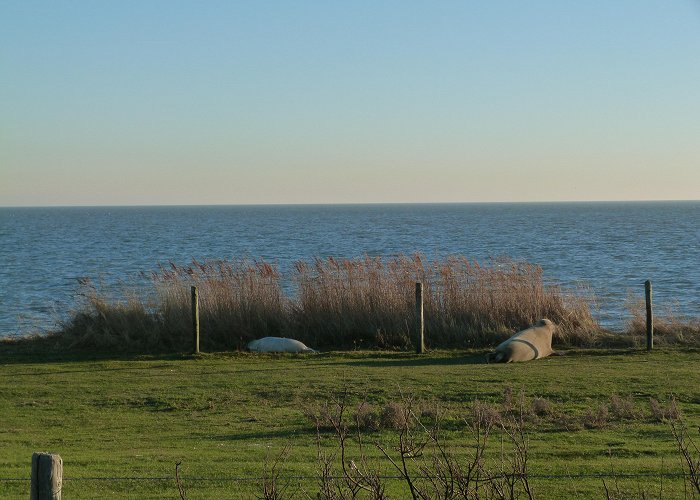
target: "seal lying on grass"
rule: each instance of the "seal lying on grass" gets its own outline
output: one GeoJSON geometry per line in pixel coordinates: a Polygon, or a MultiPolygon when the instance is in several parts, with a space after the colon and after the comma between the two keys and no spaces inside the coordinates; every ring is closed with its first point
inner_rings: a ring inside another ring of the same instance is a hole
{"type": "Polygon", "coordinates": [[[249,342],[247,347],[250,351],[257,352],[277,352],[300,353],[315,353],[316,351],[308,347],[301,342],[294,339],[277,337],[266,337],[249,342]]]}
{"type": "Polygon", "coordinates": [[[516,362],[525,361],[542,358],[550,355],[554,352],[551,347],[552,339],[556,326],[553,322],[547,319],[542,319],[529,328],[519,332],[497,346],[494,352],[487,355],[487,362],[516,362]]]}

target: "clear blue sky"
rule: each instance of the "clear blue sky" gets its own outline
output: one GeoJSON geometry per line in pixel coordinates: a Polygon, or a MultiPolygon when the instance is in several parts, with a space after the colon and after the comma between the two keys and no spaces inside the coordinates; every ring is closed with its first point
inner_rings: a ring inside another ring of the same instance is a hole
{"type": "Polygon", "coordinates": [[[1,0],[0,5],[0,205],[204,204],[525,201],[666,199],[700,199],[700,0],[364,1],[59,1],[1,0]]]}

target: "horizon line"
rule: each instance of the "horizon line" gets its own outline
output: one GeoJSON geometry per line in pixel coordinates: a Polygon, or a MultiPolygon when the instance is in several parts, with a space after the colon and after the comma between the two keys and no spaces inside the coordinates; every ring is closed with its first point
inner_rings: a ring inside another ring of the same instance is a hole
{"type": "Polygon", "coordinates": [[[0,205],[1,209],[12,208],[148,208],[203,207],[276,207],[347,206],[390,206],[413,205],[483,205],[528,204],[585,204],[608,203],[622,204],[627,203],[685,203],[700,202],[700,199],[636,199],[634,200],[551,200],[529,201],[450,201],[406,202],[341,202],[279,203],[218,203],[206,204],[196,203],[174,204],[165,203],[161,204],[69,204],[35,205],[0,205]]]}

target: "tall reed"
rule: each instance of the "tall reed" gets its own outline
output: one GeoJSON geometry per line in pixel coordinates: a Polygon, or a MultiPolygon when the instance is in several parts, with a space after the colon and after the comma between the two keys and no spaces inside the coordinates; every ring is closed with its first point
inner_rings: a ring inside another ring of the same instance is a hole
{"type": "Polygon", "coordinates": [[[77,348],[104,351],[138,351],[171,350],[178,341],[174,336],[165,335],[159,317],[153,312],[154,306],[148,300],[138,296],[131,290],[124,290],[122,298],[115,298],[95,286],[89,279],[80,279],[81,289],[82,305],[63,326],[59,331],[50,336],[71,348],[77,348]]]}
{"type": "Polygon", "coordinates": [[[152,274],[158,298],[158,313],[164,329],[178,337],[186,337],[191,330],[191,303],[190,286],[197,286],[199,290],[200,318],[203,346],[210,348],[241,348],[252,339],[265,336],[281,336],[287,334],[289,310],[288,303],[282,292],[279,273],[276,267],[262,260],[237,259],[230,261],[209,261],[201,263],[194,260],[190,266],[181,266],[171,263],[169,268],[161,267],[160,272],[152,274]]]}
{"type": "Polygon", "coordinates": [[[414,283],[423,282],[426,339],[433,345],[466,347],[487,345],[533,323],[541,318],[547,317],[559,325],[562,339],[570,343],[589,343],[599,327],[591,314],[590,305],[585,296],[566,295],[556,286],[545,286],[540,266],[505,259],[492,261],[486,266],[457,255],[438,261],[430,261],[418,253],[412,256],[398,256],[385,261],[377,257],[338,260],[333,258],[317,259],[310,265],[300,261],[295,268],[298,291],[295,312],[296,323],[304,326],[310,340],[317,345],[345,345],[362,343],[387,347],[405,347],[410,343],[415,320],[414,305],[414,283]]]}
{"type": "Polygon", "coordinates": [[[283,277],[276,266],[263,260],[237,259],[226,261],[193,262],[188,266],[162,266],[150,276],[154,287],[150,300],[138,299],[133,291],[127,291],[123,300],[111,300],[92,287],[86,292],[87,307],[75,314],[62,333],[75,346],[129,350],[178,350],[187,344],[191,327],[190,286],[199,287],[202,349],[241,349],[250,340],[266,336],[294,337],[318,348],[345,348],[360,347],[409,348],[415,331],[415,282],[423,282],[426,339],[430,347],[478,347],[492,345],[543,317],[549,318],[560,327],[556,342],[572,345],[594,344],[601,329],[592,317],[590,301],[586,293],[566,293],[557,287],[544,284],[540,266],[508,259],[492,260],[483,265],[459,255],[432,261],[419,254],[385,259],[367,256],[354,259],[319,258],[297,262],[290,277],[283,277]],[[283,282],[293,289],[293,293],[285,294],[283,282]]]}

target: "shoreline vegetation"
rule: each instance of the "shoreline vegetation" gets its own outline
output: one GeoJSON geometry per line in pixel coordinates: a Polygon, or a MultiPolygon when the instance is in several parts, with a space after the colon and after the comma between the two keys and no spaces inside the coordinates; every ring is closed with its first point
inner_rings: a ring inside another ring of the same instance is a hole
{"type": "MultiPolygon", "coordinates": [[[[419,254],[384,259],[370,256],[355,259],[317,258],[310,262],[298,261],[292,273],[293,294],[285,293],[282,276],[277,266],[263,260],[246,259],[194,261],[189,266],[165,265],[149,276],[152,286],[147,299],[134,288],[123,290],[117,298],[86,280],[81,281],[83,304],[55,331],[47,335],[3,340],[3,343],[47,343],[57,349],[120,352],[175,352],[187,350],[191,343],[191,286],[199,287],[201,346],[204,351],[243,350],[249,341],[266,336],[293,337],[316,349],[412,349],[415,318],[415,283],[421,281],[424,287],[425,335],[427,347],[476,349],[494,346],[518,331],[546,317],[559,326],[553,344],[558,347],[639,347],[645,344],[645,311],[643,302],[627,301],[630,318],[624,332],[611,332],[601,327],[592,314],[596,302],[588,289],[566,290],[545,283],[541,266],[510,259],[495,259],[483,264],[460,255],[432,261],[419,254]]],[[[655,317],[655,344],[700,347],[700,320],[675,318],[670,314],[655,317]]]]}

